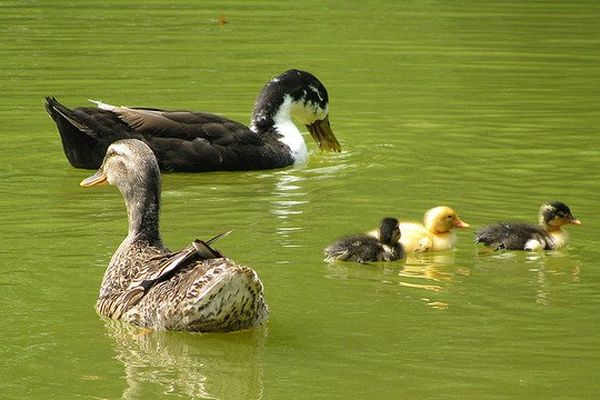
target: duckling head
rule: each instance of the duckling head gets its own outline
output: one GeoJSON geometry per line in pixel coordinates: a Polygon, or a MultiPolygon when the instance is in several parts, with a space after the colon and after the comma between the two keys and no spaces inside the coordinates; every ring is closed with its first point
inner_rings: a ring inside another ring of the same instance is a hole
{"type": "Polygon", "coordinates": [[[399,224],[399,221],[395,218],[388,217],[383,219],[380,225],[379,231],[379,235],[380,241],[384,244],[389,246],[393,246],[397,244],[400,239],[401,235],[399,224]]]}
{"type": "Polygon", "coordinates": [[[581,221],[574,217],[569,207],[565,204],[559,201],[555,201],[542,205],[539,212],[539,225],[549,230],[558,229],[563,225],[570,224],[580,225],[581,221]]]}
{"type": "Polygon", "coordinates": [[[471,226],[459,218],[455,210],[446,206],[439,206],[426,211],[424,218],[424,225],[429,232],[436,233],[445,233],[454,228],[466,228],[471,226]]]}
{"type": "Polygon", "coordinates": [[[281,126],[291,122],[289,117],[294,117],[298,122],[305,125],[313,138],[322,150],[341,152],[341,147],[331,128],[328,117],[329,107],[328,93],[324,85],[311,73],[304,71],[293,69],[284,72],[267,83],[256,100],[252,120],[252,126],[259,131],[265,131],[272,127],[281,126]]]}

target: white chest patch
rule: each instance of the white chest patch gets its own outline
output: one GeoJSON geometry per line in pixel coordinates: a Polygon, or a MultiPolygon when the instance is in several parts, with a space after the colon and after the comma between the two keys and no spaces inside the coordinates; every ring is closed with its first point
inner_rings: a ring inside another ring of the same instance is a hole
{"type": "Polygon", "coordinates": [[[546,244],[544,240],[540,239],[531,239],[526,242],[526,243],[524,247],[525,250],[535,251],[542,250],[544,249],[546,244]]]}
{"type": "Polygon", "coordinates": [[[274,118],[274,127],[282,136],[279,140],[290,148],[292,157],[294,160],[294,164],[297,164],[305,162],[308,156],[307,146],[301,133],[291,119],[291,109],[293,105],[291,97],[287,96],[274,118]]]}

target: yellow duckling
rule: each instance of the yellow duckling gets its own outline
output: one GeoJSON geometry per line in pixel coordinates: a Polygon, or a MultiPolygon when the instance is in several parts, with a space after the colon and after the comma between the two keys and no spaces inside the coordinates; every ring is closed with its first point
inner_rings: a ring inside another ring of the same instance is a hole
{"type": "MultiPolygon", "coordinates": [[[[447,250],[453,248],[456,242],[456,236],[452,229],[455,228],[466,228],[471,226],[459,218],[457,214],[452,208],[445,206],[438,206],[427,211],[424,216],[423,224],[414,222],[399,223],[402,234],[400,241],[406,253],[422,252],[447,250]]],[[[377,231],[371,231],[370,234],[377,237],[377,231]]]]}

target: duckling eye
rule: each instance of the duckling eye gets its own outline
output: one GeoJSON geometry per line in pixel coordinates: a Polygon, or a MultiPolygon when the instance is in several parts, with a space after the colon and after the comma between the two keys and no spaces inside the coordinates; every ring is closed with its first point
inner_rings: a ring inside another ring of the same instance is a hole
{"type": "Polygon", "coordinates": [[[453,219],[453,216],[451,215],[449,215],[445,217],[447,218],[445,219],[449,220],[453,219]]]}

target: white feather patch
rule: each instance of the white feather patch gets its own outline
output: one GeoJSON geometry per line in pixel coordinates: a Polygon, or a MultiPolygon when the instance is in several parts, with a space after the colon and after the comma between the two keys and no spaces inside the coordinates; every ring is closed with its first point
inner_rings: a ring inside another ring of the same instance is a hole
{"type": "Polygon", "coordinates": [[[535,251],[544,249],[546,243],[542,240],[538,239],[531,239],[526,242],[526,243],[524,247],[525,250],[528,250],[535,251]]]}
{"type": "Polygon", "coordinates": [[[291,119],[291,111],[294,104],[291,97],[286,95],[283,102],[274,118],[274,128],[283,136],[279,140],[290,148],[292,157],[295,164],[305,162],[308,156],[307,146],[301,133],[291,119]]]}
{"type": "Polygon", "coordinates": [[[108,104],[101,101],[94,100],[90,99],[87,100],[97,105],[98,108],[109,111],[113,111],[119,107],[108,104]]]}

